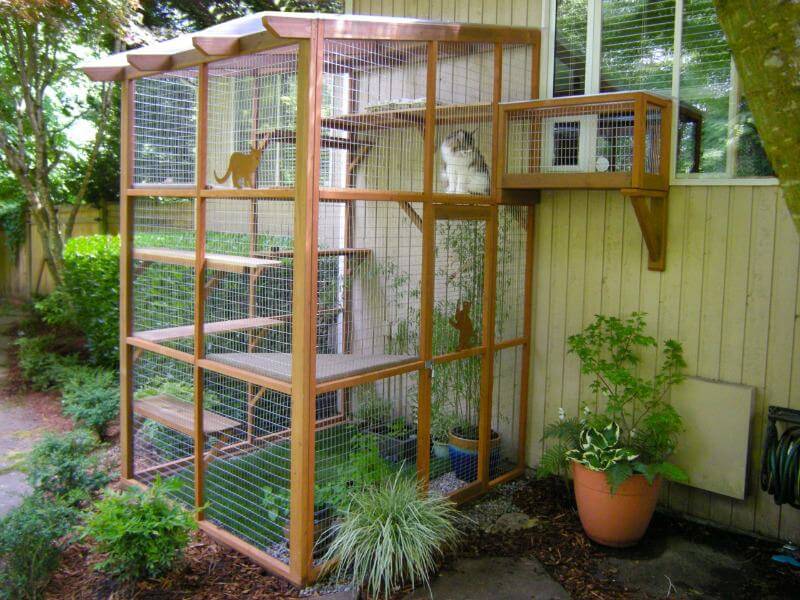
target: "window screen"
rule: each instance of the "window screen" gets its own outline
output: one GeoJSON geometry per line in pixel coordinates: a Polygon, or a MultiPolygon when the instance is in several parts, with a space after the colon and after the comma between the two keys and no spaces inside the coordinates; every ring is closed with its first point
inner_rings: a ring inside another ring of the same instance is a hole
{"type": "Polygon", "coordinates": [[[555,31],[555,48],[553,82],[553,97],[584,94],[585,87],[587,38],[587,0],[556,0],[555,31]]]}

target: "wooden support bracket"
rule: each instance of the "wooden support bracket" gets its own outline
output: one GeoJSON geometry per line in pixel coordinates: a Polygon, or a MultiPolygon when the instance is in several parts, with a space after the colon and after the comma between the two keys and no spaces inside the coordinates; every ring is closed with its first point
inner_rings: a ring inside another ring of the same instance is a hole
{"type": "Polygon", "coordinates": [[[648,263],[648,269],[654,271],[664,271],[665,267],[667,228],[667,207],[668,203],[667,192],[662,190],[621,189],[622,194],[630,198],[649,254],[648,263]]]}

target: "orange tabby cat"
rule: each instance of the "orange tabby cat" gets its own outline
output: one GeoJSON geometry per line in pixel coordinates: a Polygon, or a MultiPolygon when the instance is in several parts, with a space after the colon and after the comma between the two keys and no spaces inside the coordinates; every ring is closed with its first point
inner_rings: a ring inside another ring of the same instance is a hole
{"type": "Polygon", "coordinates": [[[235,152],[231,155],[226,173],[221,177],[214,172],[215,178],[218,184],[223,184],[230,176],[233,186],[240,189],[246,184],[251,188],[255,188],[255,176],[261,157],[263,151],[267,144],[266,142],[260,147],[255,143],[249,153],[235,152]]]}

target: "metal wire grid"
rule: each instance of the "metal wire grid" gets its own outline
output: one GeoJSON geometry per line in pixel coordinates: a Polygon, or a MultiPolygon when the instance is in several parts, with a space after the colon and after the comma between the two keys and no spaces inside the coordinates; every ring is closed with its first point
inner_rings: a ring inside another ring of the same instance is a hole
{"type": "Polygon", "coordinates": [[[490,192],[492,156],[492,114],[494,59],[494,48],[493,44],[463,43],[440,43],[437,70],[436,99],[441,108],[437,109],[435,170],[438,176],[434,178],[434,190],[440,193],[454,193],[487,196],[490,192]]]}
{"type": "Polygon", "coordinates": [[[501,102],[531,100],[532,81],[533,46],[529,44],[503,44],[503,52],[501,102]]]}
{"type": "Polygon", "coordinates": [[[590,103],[574,106],[531,108],[508,114],[507,163],[506,168],[508,173],[610,172],[630,172],[632,167],[633,149],[634,104],[631,100],[618,102],[590,103]]]}
{"type": "Polygon", "coordinates": [[[151,77],[144,77],[134,81],[133,134],[134,143],[133,182],[135,186],[155,185],[162,186],[186,186],[195,184],[197,87],[197,68],[192,68],[151,77]]]}
{"type": "Polygon", "coordinates": [[[660,107],[648,104],[646,112],[645,159],[645,173],[657,174],[660,172],[661,156],[661,122],[662,116],[660,107]]]}
{"type": "Polygon", "coordinates": [[[318,306],[317,331],[317,372],[320,379],[333,378],[342,365],[328,363],[326,357],[319,355],[342,354],[353,355],[346,368],[373,370],[418,357],[421,271],[422,255],[421,204],[375,201],[351,201],[339,203],[321,203],[319,215],[318,306]]]}
{"type": "Polygon", "coordinates": [[[149,484],[159,476],[162,480],[178,479],[182,485],[172,494],[182,502],[190,506],[194,504],[194,480],[192,464],[194,453],[193,437],[187,433],[193,431],[194,423],[192,412],[194,387],[192,366],[161,355],[149,352],[137,352],[134,356],[132,379],[134,392],[133,457],[135,479],[149,484]],[[146,417],[139,408],[155,397],[165,397],[174,402],[184,404],[186,411],[172,411],[172,427],[152,418],[152,411],[146,417]]]}
{"type": "Polygon", "coordinates": [[[367,486],[380,483],[401,473],[408,477],[416,477],[417,441],[418,375],[413,372],[338,391],[345,415],[327,420],[319,419],[320,406],[329,401],[332,394],[317,396],[318,422],[315,434],[315,483],[314,500],[316,545],[314,555],[317,559],[325,549],[325,542],[328,537],[323,535],[333,524],[337,516],[347,507],[351,493],[367,486]]]}
{"type": "Polygon", "coordinates": [[[288,562],[289,554],[288,545],[291,454],[291,400],[290,396],[209,371],[204,371],[204,407],[207,422],[218,416],[226,429],[207,441],[207,454],[205,470],[205,500],[207,504],[206,517],[215,524],[282,561],[288,562]]]}
{"type": "Polygon", "coordinates": [[[208,166],[207,184],[217,188],[246,187],[262,188],[279,187],[293,187],[295,180],[295,146],[297,79],[297,46],[293,45],[212,63],[209,68],[208,113],[208,166]]]}
{"type": "Polygon", "coordinates": [[[427,45],[420,42],[326,40],[323,57],[323,112],[321,148],[321,184],[325,187],[413,191],[421,191],[423,184],[423,149],[427,59],[427,45]]]}
{"type": "Polygon", "coordinates": [[[192,326],[194,317],[194,268],[185,264],[194,260],[195,233],[194,224],[194,200],[181,198],[135,198],[133,209],[133,299],[132,306],[134,335],[188,352],[193,350],[192,330],[182,332],[173,328],[192,326]]]}
{"type": "Polygon", "coordinates": [[[237,198],[207,200],[206,256],[217,255],[232,257],[231,266],[211,261],[206,271],[205,334],[205,348],[207,358],[257,373],[284,380],[290,372],[293,270],[294,202],[290,200],[237,198]],[[244,265],[236,261],[237,256],[248,260],[244,265]]]}
{"type": "Polygon", "coordinates": [[[498,242],[497,257],[495,323],[495,338],[498,342],[522,337],[524,333],[525,291],[525,272],[527,237],[526,229],[528,208],[524,206],[498,206],[498,242]]]}
{"type": "Polygon", "coordinates": [[[499,434],[499,443],[490,450],[490,478],[495,478],[514,469],[518,463],[520,415],[520,391],[522,372],[522,346],[516,346],[495,352],[492,409],[492,431],[499,434]]]}

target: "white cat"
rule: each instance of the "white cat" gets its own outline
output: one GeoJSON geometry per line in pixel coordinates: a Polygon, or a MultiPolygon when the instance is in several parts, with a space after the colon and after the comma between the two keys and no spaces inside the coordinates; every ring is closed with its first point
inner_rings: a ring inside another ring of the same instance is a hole
{"type": "Polygon", "coordinates": [[[447,193],[453,193],[483,195],[488,195],[490,191],[489,167],[475,142],[474,133],[463,130],[457,130],[447,136],[443,141],[440,147],[442,160],[444,167],[441,174],[447,193]]]}

